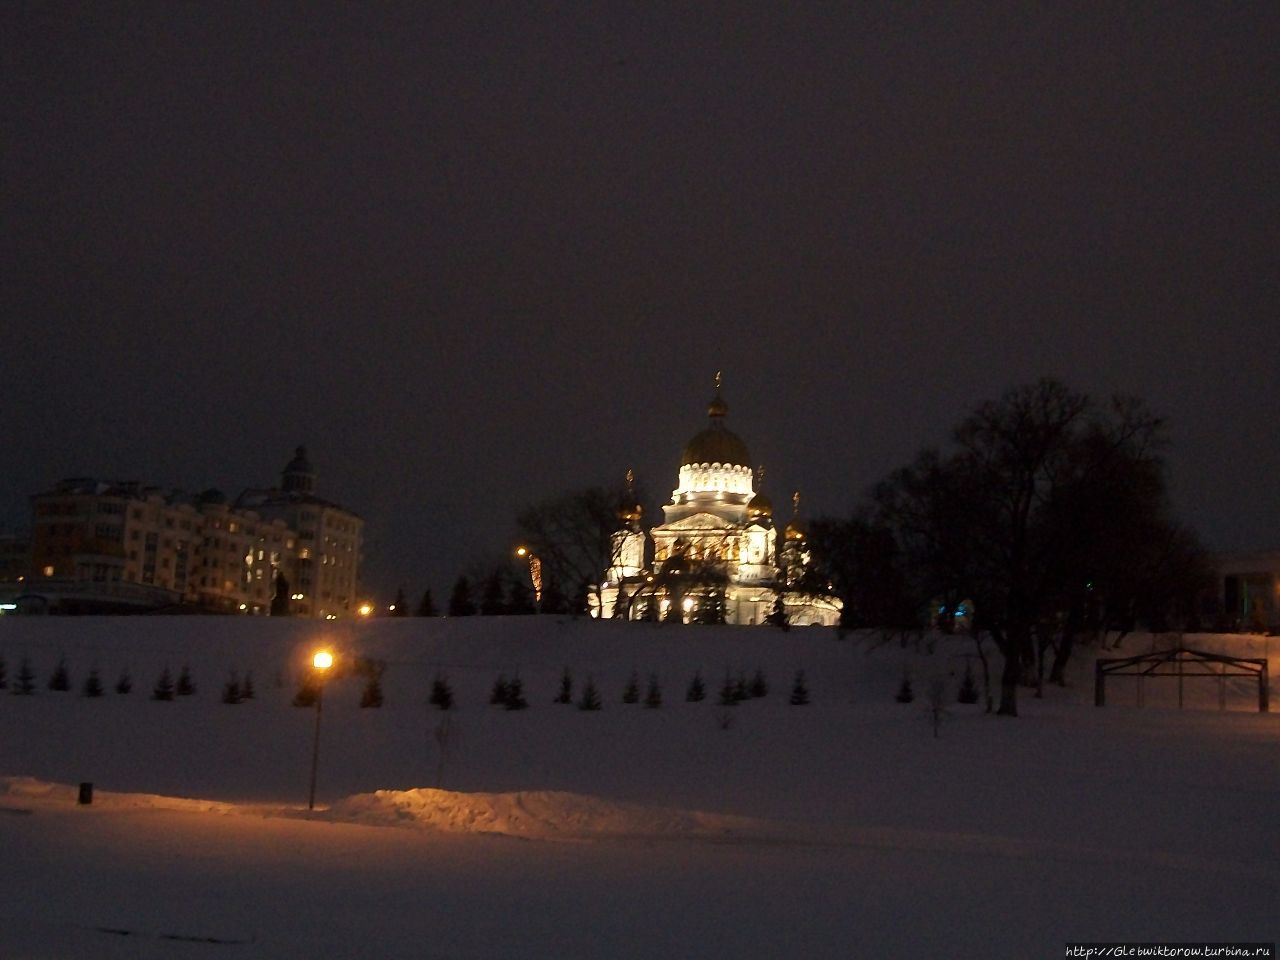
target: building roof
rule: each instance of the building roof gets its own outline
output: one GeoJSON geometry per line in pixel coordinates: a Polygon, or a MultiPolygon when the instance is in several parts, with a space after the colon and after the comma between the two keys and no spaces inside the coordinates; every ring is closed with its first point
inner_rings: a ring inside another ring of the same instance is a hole
{"type": "Polygon", "coordinates": [[[722,399],[718,385],[716,394],[708,406],[709,426],[695,435],[683,448],[681,465],[716,463],[723,465],[749,466],[751,462],[749,451],[744,441],[737,435],[725,427],[723,422],[728,410],[728,404],[722,399]]]}

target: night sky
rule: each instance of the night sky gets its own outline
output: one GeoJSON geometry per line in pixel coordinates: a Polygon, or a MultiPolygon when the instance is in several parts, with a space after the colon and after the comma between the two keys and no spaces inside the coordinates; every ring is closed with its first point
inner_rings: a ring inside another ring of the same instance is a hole
{"type": "Polygon", "coordinates": [[[1048,373],[1092,394],[1135,393],[1168,418],[1177,509],[1215,549],[1280,548],[1280,134],[1280,4],[851,4],[839,11],[752,1],[728,3],[561,4],[5,3],[0,9],[3,98],[0,525],[29,526],[29,495],[68,475],[142,480],[191,490],[271,485],[299,442],[309,447],[321,493],[366,517],[367,585],[387,598],[399,583],[441,596],[467,564],[507,553],[521,504],[634,471],[658,501],[674,488],[682,443],[703,426],[715,370],[723,370],[730,427],[747,441],[778,507],[799,487],[807,515],[847,512],[872,483],[948,433],[975,403],[1048,373]]]}

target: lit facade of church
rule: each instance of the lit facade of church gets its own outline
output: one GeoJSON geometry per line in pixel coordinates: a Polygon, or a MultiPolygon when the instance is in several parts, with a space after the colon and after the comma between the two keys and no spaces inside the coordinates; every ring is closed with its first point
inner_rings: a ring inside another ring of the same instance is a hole
{"type": "Polygon", "coordinates": [[[612,560],[598,598],[592,596],[592,616],[607,618],[724,622],[732,624],[762,624],[784,612],[790,625],[836,625],[842,608],[838,598],[807,586],[809,557],[804,528],[798,517],[798,494],[793,500],[794,516],[780,534],[775,527],[772,506],[765,494],[756,492],[748,448],[743,440],[725,426],[728,408],[720,394],[718,376],[716,394],[708,407],[709,424],[684,446],[676,489],[663,509],[663,522],[644,531],[640,505],[629,505],[619,512],[622,525],[613,536],[612,560]]]}

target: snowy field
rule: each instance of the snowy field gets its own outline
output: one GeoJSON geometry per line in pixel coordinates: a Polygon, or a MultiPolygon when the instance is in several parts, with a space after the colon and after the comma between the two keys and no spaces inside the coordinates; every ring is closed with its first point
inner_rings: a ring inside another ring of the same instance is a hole
{"type": "MultiPolygon", "coordinates": [[[[0,693],[0,957],[949,957],[1061,957],[1064,941],[1275,941],[1280,931],[1280,714],[1257,714],[1255,686],[1230,679],[1222,712],[1217,681],[1187,682],[1187,710],[1177,711],[1174,686],[1148,681],[1140,709],[1132,681],[1110,681],[1107,708],[1093,708],[1089,652],[1076,662],[1071,687],[1021,699],[1022,718],[1004,720],[953,701],[971,641],[942,640],[932,654],[827,631],[599,623],[541,618],[382,621],[345,625],[224,618],[11,618],[0,619],[0,649],[9,689],[0,693]],[[332,643],[344,664],[365,656],[385,662],[383,708],[359,709],[363,677],[334,678],[325,694],[316,811],[306,811],[315,710],[289,705],[311,649],[332,643]],[[725,674],[750,677],[761,669],[769,694],[727,709],[716,702],[725,674]],[[551,703],[568,666],[578,695],[590,674],[604,701],[599,713],[551,703]],[[509,712],[487,704],[495,676],[519,673],[530,709],[509,712]],[[195,695],[154,703],[150,691],[166,666],[175,680],[185,664],[197,685],[195,695]],[[656,672],[664,701],[658,710],[620,702],[632,670],[644,688],[656,672]],[[948,713],[935,740],[924,710],[933,676],[948,680],[948,713]],[[219,699],[230,671],[252,671],[257,697],[232,706],[219,699]],[[458,703],[447,715],[427,705],[432,676],[447,673],[458,703]],[[37,676],[34,696],[11,696],[24,658],[37,676]],[[61,657],[71,671],[70,693],[45,688],[61,657]],[[917,700],[904,706],[893,700],[904,669],[910,669],[917,700]],[[804,669],[811,703],[790,706],[792,679],[804,669]],[[684,690],[700,668],[708,699],[687,704],[684,690]],[[106,690],[100,699],[78,693],[95,665],[106,690]],[[95,783],[93,806],[75,805],[78,782],[95,783]],[[128,696],[113,691],[122,670],[135,682],[128,696]]],[[[1269,659],[1273,676],[1280,664],[1280,638],[1187,636],[1187,646],[1269,659]]],[[[1165,645],[1165,638],[1129,637],[1121,655],[1165,645]]]]}

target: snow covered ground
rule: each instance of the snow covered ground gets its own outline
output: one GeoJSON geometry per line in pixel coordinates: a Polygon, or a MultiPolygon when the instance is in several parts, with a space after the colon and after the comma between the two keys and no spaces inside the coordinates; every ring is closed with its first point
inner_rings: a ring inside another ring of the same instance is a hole
{"type": "MultiPolygon", "coordinates": [[[[932,654],[824,631],[599,623],[541,618],[380,621],[352,624],[195,618],[0,619],[0,647],[11,692],[24,657],[38,677],[35,696],[0,695],[0,957],[320,956],[439,957],[1058,957],[1066,940],[1276,940],[1280,910],[1280,714],[1256,714],[1256,692],[1243,680],[1227,681],[1228,710],[1219,712],[1217,682],[1187,683],[1187,710],[1176,711],[1173,690],[1148,681],[1141,710],[1132,689],[1112,681],[1106,709],[1092,707],[1092,663],[1082,655],[1069,688],[1022,699],[1023,717],[1003,720],[953,702],[969,641],[942,641],[932,654]],[[316,812],[306,810],[315,711],[289,705],[311,649],[332,643],[346,664],[361,656],[385,660],[382,709],[359,709],[363,678],[334,679],[325,695],[316,812]],[[605,704],[599,713],[551,703],[566,666],[579,690],[590,674],[605,704]],[[729,709],[716,704],[722,681],[763,670],[769,694],[729,709]],[[168,704],[148,699],[159,672],[187,665],[198,689],[168,704]],[[495,676],[520,674],[530,709],[509,713],[486,702],[495,676]],[[620,702],[631,672],[658,675],[664,701],[660,710],[620,702]],[[932,676],[951,684],[940,738],[934,739],[922,705],[932,676]],[[258,697],[235,706],[219,702],[229,671],[252,670],[258,697]],[[425,704],[433,675],[447,673],[459,704],[447,716],[425,704]],[[787,700],[796,670],[804,669],[812,702],[795,708],[787,700]],[[44,688],[60,657],[69,664],[72,692],[44,688]],[[905,706],[892,699],[904,669],[910,669],[918,700],[905,706]],[[707,680],[707,701],[686,704],[684,690],[696,669],[707,680]],[[108,691],[98,700],[77,693],[92,665],[108,691]],[[75,805],[77,782],[95,782],[94,805],[75,805]],[[122,669],[135,680],[129,696],[112,692],[122,669]]],[[[1273,675],[1280,663],[1280,638],[1194,636],[1187,645],[1269,658],[1273,675]]],[[[1164,638],[1132,637],[1122,654],[1164,645],[1164,638]]]]}

